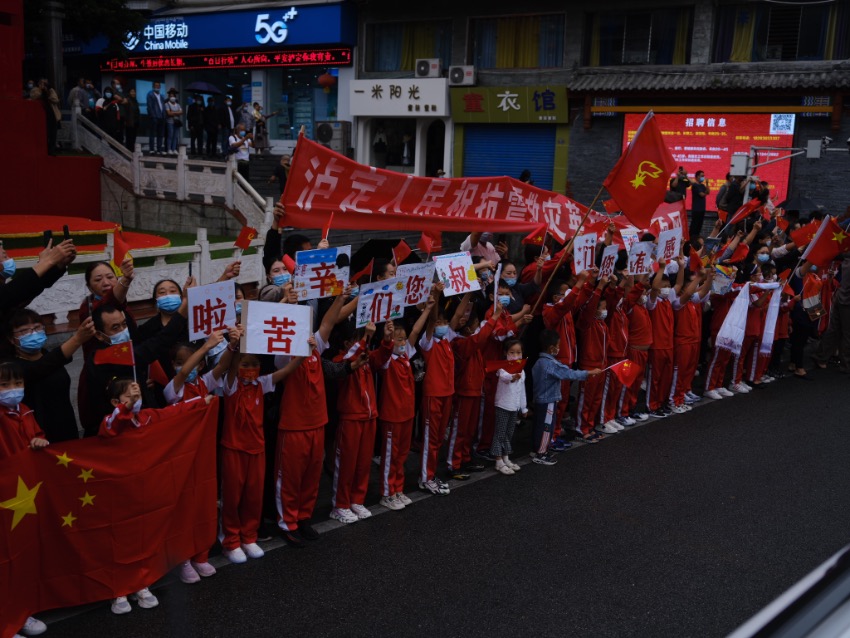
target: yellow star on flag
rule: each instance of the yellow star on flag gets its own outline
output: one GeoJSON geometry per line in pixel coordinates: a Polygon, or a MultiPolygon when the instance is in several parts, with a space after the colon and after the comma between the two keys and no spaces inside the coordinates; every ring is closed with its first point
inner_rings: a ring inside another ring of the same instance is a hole
{"type": "Polygon", "coordinates": [[[82,507],[85,507],[87,505],[93,505],[96,495],[92,495],[87,492],[83,496],[78,498],[82,503],[82,507]]]}
{"type": "Polygon", "coordinates": [[[78,477],[84,481],[86,484],[88,480],[94,478],[93,472],[93,468],[87,470],[83,469],[78,477]]]}
{"type": "Polygon", "coordinates": [[[846,239],[848,238],[848,234],[847,236],[843,231],[839,231],[838,233],[833,233],[833,240],[838,242],[841,243],[846,239]]]}
{"type": "Polygon", "coordinates": [[[72,527],[75,520],[77,520],[77,517],[73,516],[73,512],[69,512],[66,516],[61,517],[63,521],[62,527],[69,526],[67,527],[72,527]]]}
{"type": "Polygon", "coordinates": [[[28,488],[21,477],[19,475],[16,495],[12,498],[0,503],[0,507],[14,511],[11,527],[13,531],[25,515],[30,514],[37,514],[35,502],[35,498],[42,483],[41,481],[33,488],[28,488]]]}
{"type": "Polygon", "coordinates": [[[636,189],[641,186],[645,186],[645,179],[646,175],[639,173],[635,177],[635,179],[631,181],[632,186],[636,189]]]}
{"type": "Polygon", "coordinates": [[[58,462],[57,464],[65,467],[69,467],[69,463],[74,460],[68,456],[66,452],[64,452],[60,455],[56,456],[58,462]]]}

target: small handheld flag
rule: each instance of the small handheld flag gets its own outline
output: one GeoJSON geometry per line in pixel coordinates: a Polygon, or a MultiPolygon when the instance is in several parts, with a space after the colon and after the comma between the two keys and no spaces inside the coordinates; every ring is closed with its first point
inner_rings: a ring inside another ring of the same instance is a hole
{"type": "Polygon", "coordinates": [[[248,226],[243,226],[234,244],[234,246],[244,250],[248,249],[251,243],[257,236],[257,230],[248,226]]]}
{"type": "Polygon", "coordinates": [[[94,355],[94,362],[96,365],[109,364],[135,366],[133,347],[132,342],[126,342],[124,343],[116,344],[96,351],[94,355]]]}
{"type": "Polygon", "coordinates": [[[510,374],[517,374],[523,371],[524,368],[527,361],[526,359],[522,359],[518,360],[493,360],[485,362],[485,371],[488,373],[492,373],[501,369],[504,370],[510,374]]]}

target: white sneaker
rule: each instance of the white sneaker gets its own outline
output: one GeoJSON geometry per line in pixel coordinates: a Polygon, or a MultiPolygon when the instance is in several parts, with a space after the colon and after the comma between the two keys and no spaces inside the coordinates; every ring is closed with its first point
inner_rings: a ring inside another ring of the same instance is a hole
{"type": "Polygon", "coordinates": [[[179,577],[182,582],[188,584],[193,584],[199,582],[201,579],[199,574],[193,567],[189,561],[186,561],[180,565],[179,577]]]}
{"type": "Polygon", "coordinates": [[[504,475],[512,475],[516,473],[500,459],[497,463],[495,467],[496,471],[501,473],[504,475]]]}
{"type": "Polygon", "coordinates": [[[509,459],[506,461],[506,465],[510,467],[514,472],[517,472],[521,470],[521,466],[520,466],[509,459]]]}
{"type": "Polygon", "coordinates": [[[216,570],[214,566],[208,562],[199,563],[192,561],[191,563],[198,575],[204,578],[210,577],[216,574],[216,570]]]}
{"type": "Polygon", "coordinates": [[[670,405],[669,408],[674,414],[681,414],[685,413],[690,410],[687,406],[683,405],[670,405]]]}
{"type": "Polygon", "coordinates": [[[20,630],[20,633],[25,636],[34,636],[42,634],[48,629],[45,623],[33,617],[28,617],[24,625],[20,630]]]}
{"type": "Polygon", "coordinates": [[[716,389],[717,393],[721,395],[723,397],[733,397],[734,393],[722,386],[716,389]]]}
{"type": "Polygon", "coordinates": [[[749,385],[744,381],[742,379],[741,383],[748,391],[752,391],[753,389],[753,387],[749,385]]]}
{"type": "Polygon", "coordinates": [[[128,613],[132,610],[131,606],[128,601],[127,597],[122,596],[112,600],[111,609],[112,613],[120,615],[128,613]]]}
{"type": "Polygon", "coordinates": [[[721,400],[723,397],[718,390],[711,390],[706,392],[703,396],[714,400],[721,400]]]}
{"type": "Polygon", "coordinates": [[[232,550],[224,550],[223,555],[233,564],[241,564],[247,562],[247,557],[244,551],[239,547],[232,550]]]}
{"type": "Polygon", "coordinates": [[[408,506],[413,504],[413,501],[402,492],[398,492],[395,496],[397,500],[399,500],[403,505],[408,506]]]}
{"type": "Polygon", "coordinates": [[[136,600],[140,608],[147,609],[156,607],[159,603],[158,599],[150,592],[148,588],[144,588],[131,595],[131,598],[136,600]]]}
{"type": "Polygon", "coordinates": [[[768,375],[764,375],[761,379],[762,384],[763,383],[770,383],[776,380],[774,377],[768,375]]]}
{"type": "Polygon", "coordinates": [[[623,426],[633,426],[638,422],[630,416],[621,416],[618,423],[623,426]]]}
{"type": "Polygon", "coordinates": [[[697,395],[691,391],[689,391],[685,393],[685,397],[686,399],[690,399],[691,401],[696,402],[700,401],[702,397],[698,395],[697,395]]]}
{"type": "Polygon", "coordinates": [[[394,495],[390,496],[385,496],[380,499],[380,505],[381,505],[390,510],[396,511],[404,509],[405,505],[394,495]]]}
{"type": "Polygon", "coordinates": [[[344,524],[356,523],[359,519],[357,515],[350,509],[346,508],[334,508],[330,514],[330,518],[338,521],[344,524]]]}
{"type": "Polygon", "coordinates": [[[619,432],[619,428],[614,425],[611,425],[611,421],[600,426],[596,426],[595,430],[606,434],[614,434],[619,432]]]}
{"type": "Polygon", "coordinates": [[[742,394],[749,393],[751,389],[742,382],[730,386],[729,390],[736,393],[742,394]]]}
{"type": "Polygon", "coordinates": [[[264,550],[256,543],[250,543],[246,544],[242,544],[241,548],[246,555],[252,559],[257,559],[262,558],[265,554],[264,550]]]}
{"type": "Polygon", "coordinates": [[[350,510],[361,520],[366,519],[372,516],[371,511],[362,504],[352,504],[350,510]]]}

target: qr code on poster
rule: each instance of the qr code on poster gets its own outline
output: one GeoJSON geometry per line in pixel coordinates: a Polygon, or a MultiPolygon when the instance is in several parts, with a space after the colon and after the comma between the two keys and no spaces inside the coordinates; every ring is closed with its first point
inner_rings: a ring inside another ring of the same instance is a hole
{"type": "Polygon", "coordinates": [[[793,135],[795,119],[795,114],[772,114],[771,116],[770,135],[793,135]]]}

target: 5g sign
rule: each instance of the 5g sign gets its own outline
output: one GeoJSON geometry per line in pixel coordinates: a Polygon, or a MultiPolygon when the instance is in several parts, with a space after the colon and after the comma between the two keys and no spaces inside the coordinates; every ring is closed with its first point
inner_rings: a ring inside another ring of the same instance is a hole
{"type": "Polygon", "coordinates": [[[284,42],[287,36],[287,22],[295,18],[299,14],[293,6],[288,12],[283,15],[281,20],[270,23],[271,14],[258,14],[255,25],[255,37],[258,43],[265,44],[272,42],[276,44],[280,44],[284,42]]]}

